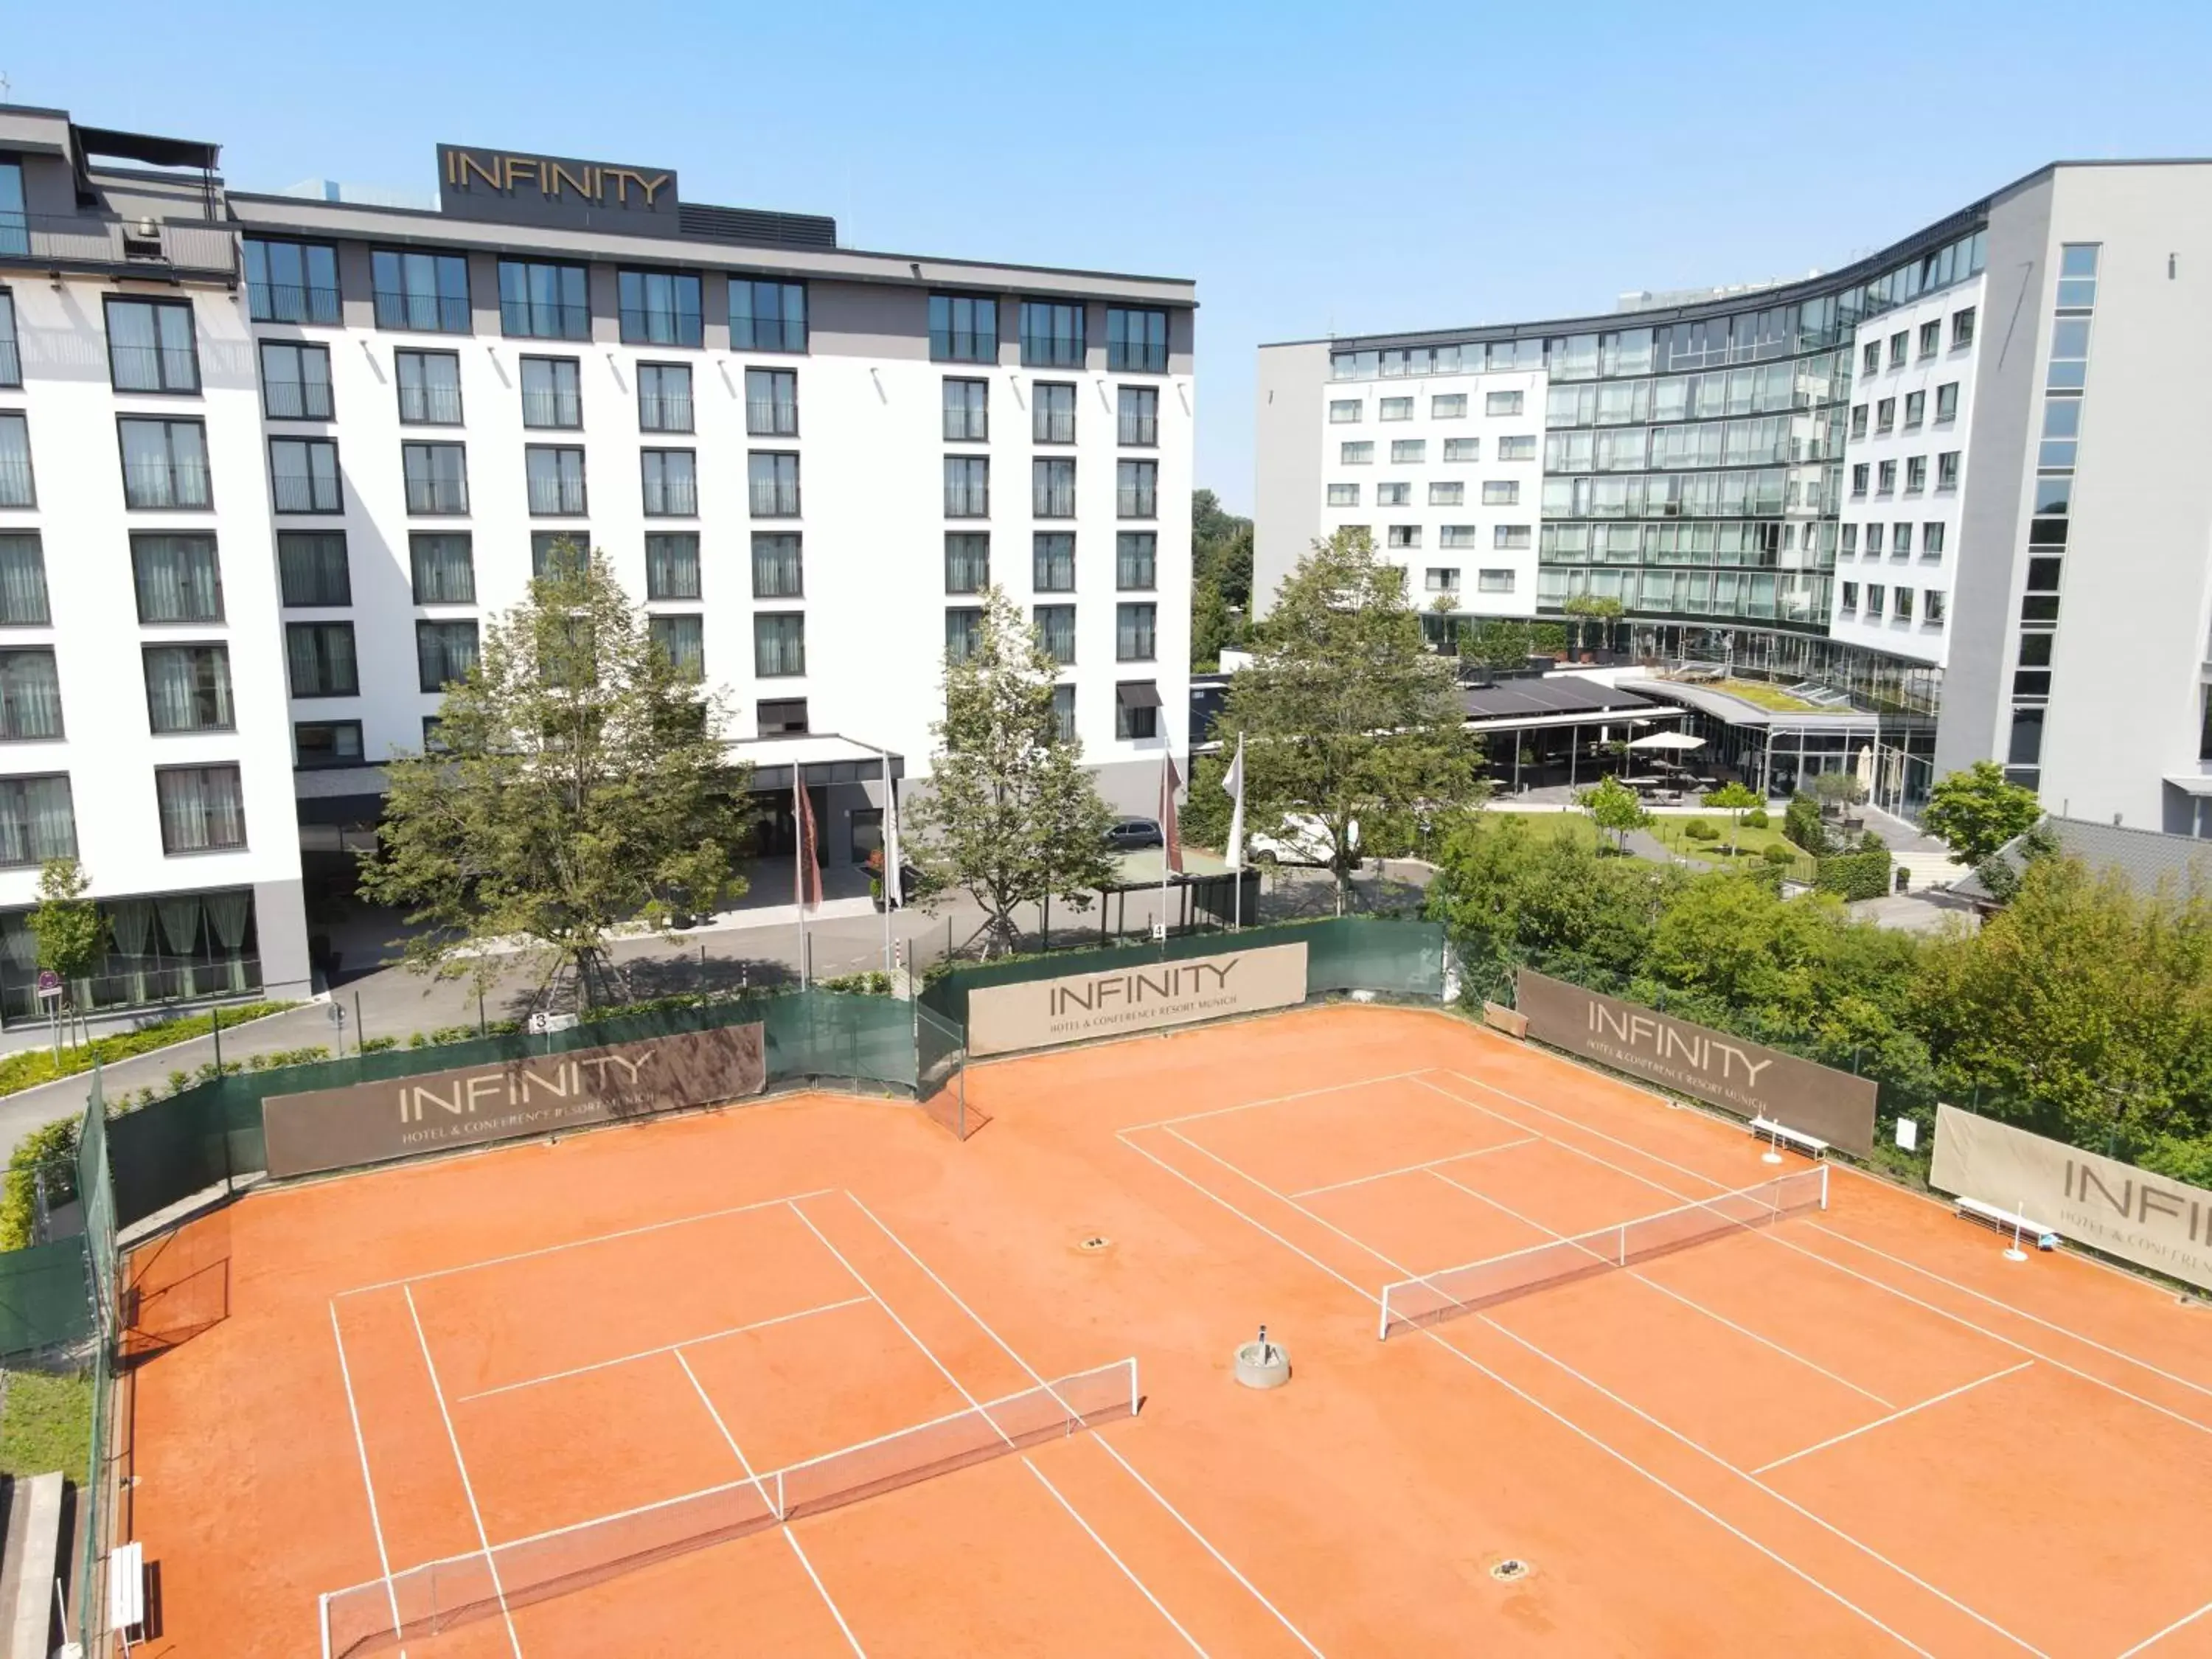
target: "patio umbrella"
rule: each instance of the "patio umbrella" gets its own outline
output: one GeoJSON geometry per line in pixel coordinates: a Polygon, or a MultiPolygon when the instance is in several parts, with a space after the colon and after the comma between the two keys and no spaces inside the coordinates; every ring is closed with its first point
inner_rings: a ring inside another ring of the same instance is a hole
{"type": "Polygon", "coordinates": [[[1634,739],[1627,746],[1632,750],[1692,750],[1705,746],[1705,739],[1677,732],[1660,732],[1634,739]]]}

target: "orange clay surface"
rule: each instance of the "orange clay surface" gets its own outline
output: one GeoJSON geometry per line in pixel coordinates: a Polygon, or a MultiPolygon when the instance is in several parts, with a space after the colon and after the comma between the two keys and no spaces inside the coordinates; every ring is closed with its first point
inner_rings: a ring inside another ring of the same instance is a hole
{"type": "Polygon", "coordinates": [[[1141,1413],[406,1642],[416,1659],[581,1659],[614,1655],[1933,1655],[2172,1656],[2212,1652],[2212,1317],[2152,1285],[2063,1253],[2007,1263],[2001,1240],[1932,1203],[1838,1168],[1829,1207],[1377,1340],[1376,1293],[1389,1281],[1655,1212],[1777,1174],[1736,1127],[1436,1013],[1340,1006],[975,1067],[966,1081],[991,1126],[961,1145],[910,1106],[807,1095],[252,1194],[136,1252],[141,1322],[161,1347],[134,1372],[127,1520],[159,1579],[155,1659],[317,1654],[319,1596],[432,1561],[736,1480],[1133,1354],[1141,1413]],[[1232,1350],[1264,1320],[1293,1357],[1289,1387],[1255,1393],[1232,1382],[1232,1350]]]}

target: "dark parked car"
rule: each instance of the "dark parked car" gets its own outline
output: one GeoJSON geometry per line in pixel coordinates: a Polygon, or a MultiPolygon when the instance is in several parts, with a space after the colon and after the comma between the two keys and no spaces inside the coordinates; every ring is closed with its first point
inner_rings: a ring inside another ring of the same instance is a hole
{"type": "Polygon", "coordinates": [[[1106,843],[1109,850],[1119,853],[1162,847],[1164,843],[1160,823],[1148,817],[1128,817],[1119,819],[1108,830],[1106,843]]]}

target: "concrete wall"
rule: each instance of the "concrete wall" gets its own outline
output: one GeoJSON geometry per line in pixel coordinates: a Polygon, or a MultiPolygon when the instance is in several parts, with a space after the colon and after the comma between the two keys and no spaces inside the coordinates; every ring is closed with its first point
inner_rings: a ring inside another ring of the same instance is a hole
{"type": "Polygon", "coordinates": [[[1254,612],[1256,617],[1270,609],[1277,586],[1322,531],[1322,452],[1315,429],[1324,420],[1329,349],[1325,342],[1261,347],[1259,350],[1255,392],[1254,612]]]}

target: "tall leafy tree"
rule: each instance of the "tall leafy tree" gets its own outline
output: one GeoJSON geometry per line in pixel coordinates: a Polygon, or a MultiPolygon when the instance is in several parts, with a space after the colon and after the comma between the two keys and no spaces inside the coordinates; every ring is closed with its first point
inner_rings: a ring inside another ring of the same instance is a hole
{"type": "Polygon", "coordinates": [[[1945,842],[1958,861],[1974,866],[1983,863],[2014,838],[2027,832],[2042,819],[2042,808],[2035,793],[2007,781],[1999,765],[1983,760],[1936,781],[1922,816],[1923,828],[1945,842]]]}
{"type": "Polygon", "coordinates": [[[75,857],[49,859],[40,867],[37,903],[28,915],[27,924],[37,946],[38,965],[61,976],[65,994],[75,982],[90,975],[104,961],[108,947],[108,924],[95,902],[86,896],[91,881],[75,857]]]}
{"type": "Polygon", "coordinates": [[[1352,828],[1358,823],[1371,848],[1419,818],[1479,803],[1485,793],[1451,664],[1426,649],[1419,613],[1408,602],[1402,569],[1379,560],[1365,530],[1347,529],[1316,544],[1285,580],[1265,622],[1255,631],[1253,663],[1233,678],[1216,730],[1226,749],[1245,737],[1248,823],[1265,834],[1291,813],[1316,818],[1329,843],[1340,914],[1359,860],[1352,828]]]}
{"type": "Polygon", "coordinates": [[[746,889],[736,866],[751,829],[748,769],[728,760],[725,705],[671,659],[605,562],[565,545],[520,605],[489,622],[477,663],[447,689],[434,750],[395,756],[376,849],[363,861],[361,892],[369,901],[403,907],[417,930],[404,943],[404,960],[417,972],[486,984],[521,954],[544,982],[573,969],[586,1000],[597,1000],[609,981],[607,947],[618,931],[631,927],[665,936],[679,915],[718,910],[746,889]]]}
{"type": "Polygon", "coordinates": [[[1613,836],[1619,852],[1626,853],[1628,834],[1650,824],[1652,817],[1633,791],[1609,775],[1595,787],[1578,792],[1576,803],[1589,813],[1596,829],[1613,836]]]}
{"type": "Polygon", "coordinates": [[[1731,819],[1730,853],[1732,856],[1737,853],[1742,817],[1745,811],[1761,807],[1764,803],[1762,796],[1738,781],[1731,781],[1705,797],[1705,804],[1709,807],[1728,811],[1731,819]]]}
{"type": "Polygon", "coordinates": [[[1253,525],[1250,520],[1225,513],[1212,490],[1200,489],[1193,492],[1192,665],[1210,670],[1217,665],[1223,649],[1241,648],[1246,642],[1247,620],[1251,608],[1253,573],[1253,525]]]}
{"type": "Polygon", "coordinates": [[[1016,908],[1056,896],[1080,910],[1091,892],[1112,879],[1115,866],[1104,839],[1113,817],[1082,763],[1079,742],[1059,733],[1053,702],[1057,666],[1031,626],[1002,590],[993,586],[983,592],[980,631],[965,655],[948,654],[945,668],[945,714],[932,728],[938,739],[927,790],[918,792],[908,814],[911,846],[933,884],[965,889],[984,911],[985,950],[1013,951],[1018,941],[1016,908]]]}

